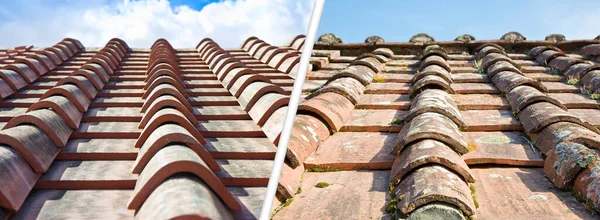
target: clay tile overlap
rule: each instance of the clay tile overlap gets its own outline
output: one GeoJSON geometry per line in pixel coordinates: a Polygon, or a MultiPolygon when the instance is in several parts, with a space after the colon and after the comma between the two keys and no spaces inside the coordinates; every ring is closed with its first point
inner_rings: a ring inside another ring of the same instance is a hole
{"type": "Polygon", "coordinates": [[[443,90],[451,94],[455,94],[455,92],[448,82],[441,77],[436,75],[428,75],[423,77],[417,81],[411,86],[411,90],[410,92],[411,96],[415,96],[416,95],[420,92],[427,89],[438,89],[443,90]]]}
{"type": "Polygon", "coordinates": [[[527,133],[532,133],[537,132],[549,125],[553,123],[560,122],[570,122],[578,124],[583,126],[597,133],[600,133],[596,128],[587,122],[572,114],[564,110],[557,106],[547,102],[539,102],[530,105],[523,109],[518,115],[519,120],[523,123],[523,127],[527,133]]]}
{"type": "Polygon", "coordinates": [[[36,126],[28,125],[20,125],[15,127],[4,129],[0,131],[0,144],[4,144],[9,146],[17,152],[31,167],[36,173],[42,173],[46,172],[59,151],[58,147],[54,143],[48,135],[41,129],[36,126]]]}
{"type": "Polygon", "coordinates": [[[541,64],[544,65],[548,65],[549,62],[555,58],[562,56],[566,56],[563,52],[559,51],[551,50],[546,50],[542,52],[536,57],[536,61],[541,64]]]}
{"type": "Polygon", "coordinates": [[[450,72],[445,68],[439,65],[428,65],[420,70],[420,72],[413,77],[412,82],[416,82],[420,80],[424,77],[426,76],[433,75],[440,77],[446,81],[451,84],[453,82],[451,76],[450,72]]]}
{"type": "Polygon", "coordinates": [[[563,75],[567,77],[569,79],[574,79],[579,80],[586,74],[590,71],[598,69],[600,69],[600,66],[596,64],[597,65],[586,63],[578,63],[569,67],[569,69],[564,72],[563,75]]]}
{"type": "Polygon", "coordinates": [[[268,93],[273,93],[286,94],[281,87],[269,83],[261,82],[254,82],[246,87],[238,99],[238,101],[245,111],[249,111],[261,97],[268,93]]]}
{"type": "Polygon", "coordinates": [[[562,142],[568,143],[568,142],[580,144],[598,149],[600,149],[600,135],[590,130],[585,127],[575,123],[567,122],[558,122],[549,125],[540,131],[538,135],[535,140],[535,145],[546,155],[548,155],[549,151],[555,148],[556,145],[562,142]]]}
{"type": "MultiPolygon", "coordinates": [[[[235,83],[228,83],[227,86],[229,90],[235,97],[239,97],[248,85],[249,85],[254,82],[259,82],[272,83],[272,81],[267,77],[262,75],[254,74],[246,74],[238,77],[235,81],[235,83]]],[[[226,84],[224,80],[223,84],[226,84]]]]}
{"type": "Polygon", "coordinates": [[[285,106],[280,108],[273,112],[269,118],[267,119],[262,127],[263,132],[264,132],[267,137],[273,144],[277,145],[279,142],[279,138],[282,131],[284,121],[287,110],[288,108],[289,107],[285,106]]]}
{"type": "Polygon", "coordinates": [[[152,192],[170,177],[179,173],[189,173],[196,176],[204,182],[220,199],[230,210],[241,210],[240,205],[226,188],[216,175],[210,169],[202,159],[191,149],[187,147],[179,145],[174,145],[160,149],[148,163],[144,169],[140,174],[133,193],[133,196],[129,202],[128,208],[137,210],[145,203],[152,192]]]}
{"type": "Polygon", "coordinates": [[[586,89],[592,93],[596,93],[596,94],[600,93],[600,70],[594,70],[589,72],[582,78],[581,79],[581,85],[582,83],[584,89],[586,89]]]}
{"type": "Polygon", "coordinates": [[[167,95],[175,98],[182,104],[191,112],[193,112],[193,108],[192,107],[187,100],[184,95],[183,95],[174,87],[168,84],[161,84],[158,86],[153,90],[147,90],[146,93],[150,91],[149,95],[147,95],[146,100],[143,105],[141,109],[141,112],[146,112],[147,110],[154,101],[159,99],[159,98],[164,96],[167,95]]]}
{"type": "Polygon", "coordinates": [[[355,78],[345,77],[343,78],[338,78],[333,81],[328,83],[322,88],[312,93],[305,98],[307,99],[311,99],[325,93],[331,92],[336,93],[343,96],[349,100],[353,105],[356,105],[360,99],[360,95],[362,95],[365,89],[363,85],[358,81],[355,78]]]}
{"type": "Polygon", "coordinates": [[[164,124],[155,129],[141,147],[135,162],[132,172],[138,174],[142,171],[150,159],[161,149],[176,144],[185,145],[191,149],[199,156],[200,156],[210,169],[215,172],[219,172],[221,169],[208,152],[193,135],[181,126],[173,124],[164,124]]]}
{"type": "MultiPolygon", "coordinates": [[[[79,69],[74,71],[69,75],[72,76],[82,76],[86,78],[93,85],[96,90],[100,90],[104,85],[104,83],[100,77],[101,75],[89,70],[85,69],[79,69]]],[[[57,85],[61,85],[65,83],[57,83],[57,85]]],[[[87,89],[86,89],[86,90],[90,91],[87,89]]],[[[60,82],[63,80],[59,81],[60,82]]]]}
{"type": "Polygon", "coordinates": [[[411,107],[409,111],[404,117],[404,121],[409,121],[421,114],[428,112],[434,112],[445,116],[453,121],[457,125],[461,128],[466,128],[467,125],[462,116],[456,104],[451,96],[447,93],[443,91],[439,90],[425,90],[420,93],[413,99],[411,103],[411,107]]]}
{"type": "Polygon", "coordinates": [[[585,63],[585,61],[581,59],[577,59],[577,58],[562,56],[564,57],[557,57],[551,60],[548,64],[548,66],[549,66],[560,71],[561,72],[563,72],[567,70],[573,65],[579,63],[585,63]]]}
{"type": "Polygon", "coordinates": [[[330,132],[329,129],[325,123],[317,118],[310,115],[297,114],[292,130],[292,134],[288,144],[288,152],[285,157],[290,161],[290,166],[293,168],[300,166],[308,156],[316,150],[319,144],[330,136],[330,132]]]}
{"type": "Polygon", "coordinates": [[[506,61],[499,61],[495,63],[488,67],[486,72],[489,79],[491,79],[497,74],[501,72],[508,71],[515,73],[522,74],[520,69],[516,67],[511,63],[506,61]]]}
{"type": "MultiPolygon", "coordinates": [[[[51,109],[57,114],[68,124],[70,128],[74,130],[78,128],[81,121],[83,115],[73,104],[70,100],[62,96],[51,96],[47,98],[39,101],[33,104],[27,111],[28,112],[37,110],[42,109],[51,109]]],[[[56,129],[55,125],[52,126],[56,129]]]]}
{"type": "Polygon", "coordinates": [[[358,81],[364,86],[369,85],[373,80],[375,72],[370,68],[366,66],[360,65],[352,65],[344,69],[340,72],[329,78],[327,82],[325,83],[326,85],[340,78],[350,77],[358,81]]]}
{"type": "Polygon", "coordinates": [[[315,115],[319,116],[322,120],[326,122],[329,128],[332,133],[339,131],[343,125],[345,121],[349,119],[351,115],[351,112],[354,106],[348,99],[343,96],[336,93],[328,92],[315,97],[304,101],[299,104],[298,109],[299,112],[308,112],[315,115]]]}
{"type": "Polygon", "coordinates": [[[44,99],[51,96],[56,95],[64,96],[72,102],[79,111],[83,113],[86,112],[91,102],[86,96],[81,89],[74,85],[68,84],[58,86],[54,87],[46,92],[40,99],[44,99]]]}
{"type": "Polygon", "coordinates": [[[444,58],[445,57],[434,55],[430,55],[423,59],[423,60],[420,65],[420,69],[421,71],[425,68],[430,66],[435,65],[442,67],[448,72],[450,73],[453,71],[452,70],[444,58]]]}
{"type": "MultiPolygon", "coordinates": [[[[62,79],[57,82],[56,86],[59,86],[65,84],[72,84],[80,88],[87,98],[91,100],[91,99],[95,98],[99,90],[94,86],[93,82],[89,80],[90,79],[85,76],[87,75],[78,75],[72,74],[72,76],[66,77],[62,79]]],[[[88,76],[95,75],[94,73],[88,75],[88,76]]]]}
{"type": "Polygon", "coordinates": [[[592,150],[583,145],[576,143],[568,143],[562,142],[555,145],[555,147],[549,151],[545,160],[544,169],[544,173],[555,185],[558,189],[564,189],[573,179],[579,171],[593,164],[598,158],[597,154],[592,150]]]}
{"type": "Polygon", "coordinates": [[[596,209],[600,208],[600,188],[597,186],[600,185],[600,178],[597,177],[600,175],[600,163],[595,163],[589,168],[584,169],[574,178],[573,183],[573,188],[591,202],[591,203],[596,209]]]}
{"type": "Polygon", "coordinates": [[[458,126],[449,118],[440,114],[432,112],[428,112],[417,115],[403,125],[401,130],[398,134],[398,138],[394,143],[394,147],[391,154],[396,155],[398,154],[411,143],[419,140],[428,139],[437,140],[446,144],[456,152],[462,155],[472,150],[465,140],[464,136],[461,133],[458,126]]]}
{"type": "Polygon", "coordinates": [[[146,110],[141,122],[140,123],[139,128],[143,128],[149,121],[151,117],[153,117],[161,112],[167,112],[165,110],[171,110],[175,111],[184,116],[188,121],[194,125],[199,125],[198,121],[192,113],[192,112],[185,108],[183,104],[174,97],[169,95],[165,95],[158,98],[151,102],[149,108],[146,110]]]}
{"type": "Polygon", "coordinates": [[[28,84],[27,83],[23,77],[18,73],[16,72],[17,71],[0,69],[0,79],[1,79],[9,85],[12,90],[18,90],[26,86],[28,84]]]}
{"type": "Polygon", "coordinates": [[[378,55],[382,55],[388,58],[392,58],[394,54],[394,53],[391,49],[387,48],[378,48],[371,52],[372,53],[378,55]]]}
{"type": "Polygon", "coordinates": [[[273,113],[278,109],[284,106],[287,106],[290,98],[288,96],[276,93],[268,93],[261,97],[252,108],[248,113],[257,125],[263,126],[269,117],[270,118],[273,113]]]}
{"type": "Polygon", "coordinates": [[[207,181],[189,174],[177,174],[167,179],[153,190],[136,214],[135,219],[164,219],[195,218],[218,219],[233,219],[225,204],[220,201],[219,195],[211,190],[210,185],[206,183],[207,181]],[[159,212],[156,210],[162,210],[159,212]]]}
{"type": "Polygon", "coordinates": [[[588,55],[595,56],[600,55],[600,44],[590,44],[592,45],[588,45],[581,48],[580,53],[584,55],[588,55]]]}
{"type": "Polygon", "coordinates": [[[38,177],[23,158],[14,150],[4,145],[0,145],[0,164],[2,164],[2,169],[0,169],[0,176],[2,179],[2,187],[0,187],[0,207],[11,211],[15,211],[19,210],[33,187],[38,178],[38,177]]]}
{"type": "Polygon", "coordinates": [[[512,89],[508,92],[506,96],[511,107],[513,112],[517,114],[526,107],[534,103],[541,102],[547,102],[552,104],[562,109],[567,110],[567,108],[555,99],[552,98],[541,92],[537,89],[533,87],[526,85],[521,86],[517,86],[512,89]]]}
{"type": "Polygon", "coordinates": [[[35,72],[35,71],[25,64],[21,63],[13,63],[15,64],[10,64],[3,67],[5,69],[14,71],[20,74],[28,84],[34,81],[38,78],[38,76],[35,72]]]}
{"type": "Polygon", "coordinates": [[[58,114],[54,111],[49,110],[45,109],[38,109],[40,110],[31,111],[21,115],[15,117],[6,124],[3,129],[7,129],[18,126],[24,124],[32,124],[43,130],[46,134],[53,142],[56,146],[60,147],[64,147],[69,138],[73,129],[71,129],[65,120],[58,114]]]}
{"type": "Polygon", "coordinates": [[[507,93],[514,89],[515,87],[523,85],[527,85],[533,87],[542,92],[547,92],[548,90],[541,83],[530,78],[514,72],[508,71],[502,71],[493,76],[492,80],[498,89],[504,93],[507,93]]]}
{"type": "Polygon", "coordinates": [[[445,203],[455,206],[464,212],[466,216],[474,215],[476,209],[470,191],[469,186],[457,175],[443,166],[433,165],[418,169],[407,175],[402,182],[395,187],[395,193],[397,198],[403,198],[398,200],[398,207],[403,214],[408,214],[420,207],[428,204],[437,203],[445,203]]]}
{"type": "Polygon", "coordinates": [[[430,165],[440,165],[458,174],[466,181],[470,183],[474,183],[475,179],[471,173],[467,165],[461,157],[460,155],[455,152],[449,147],[443,143],[432,139],[426,139],[424,140],[418,141],[412,144],[408,147],[399,155],[397,155],[391,170],[392,176],[390,179],[394,182],[401,181],[406,175],[411,173],[413,170],[430,165]]]}

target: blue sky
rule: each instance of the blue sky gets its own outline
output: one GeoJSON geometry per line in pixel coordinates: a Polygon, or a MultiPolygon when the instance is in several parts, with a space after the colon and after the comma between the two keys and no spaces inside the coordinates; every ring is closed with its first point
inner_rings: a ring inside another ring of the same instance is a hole
{"type": "Polygon", "coordinates": [[[415,34],[422,32],[428,33],[438,41],[449,41],[464,33],[470,34],[479,40],[499,39],[504,33],[511,31],[517,31],[521,33],[529,40],[542,40],[548,35],[554,33],[560,33],[565,35],[567,39],[591,39],[600,34],[600,0],[581,0],[577,1],[559,0],[551,0],[545,1],[539,0],[517,1],[509,0],[477,1],[473,0],[455,1],[446,1],[438,0],[420,1],[376,0],[372,1],[356,0],[326,0],[317,36],[330,32],[336,34],[346,43],[362,43],[368,36],[377,35],[389,42],[406,42],[415,34]]]}
{"type": "Polygon", "coordinates": [[[49,0],[22,0],[16,1],[0,0],[0,47],[10,47],[33,44],[35,46],[51,46],[68,36],[79,40],[87,47],[101,47],[110,39],[116,37],[123,39],[132,47],[150,47],[157,38],[166,38],[174,47],[185,48],[193,48],[202,39],[208,37],[213,39],[224,48],[238,48],[248,37],[256,36],[274,45],[285,45],[298,34],[305,34],[313,5],[311,0],[220,0],[216,1],[204,0],[49,0]]]}

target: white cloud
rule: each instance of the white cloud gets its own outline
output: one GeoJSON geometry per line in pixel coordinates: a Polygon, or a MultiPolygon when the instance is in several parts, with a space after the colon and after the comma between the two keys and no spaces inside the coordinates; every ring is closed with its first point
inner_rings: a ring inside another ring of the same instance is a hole
{"type": "Polygon", "coordinates": [[[60,3],[50,3],[40,0],[30,0],[0,3],[0,47],[12,47],[20,45],[51,46],[67,36],[80,40],[87,47],[104,46],[109,39],[116,37],[123,39],[132,47],[150,47],[157,38],[165,38],[176,48],[193,48],[203,38],[210,37],[223,47],[230,48],[238,48],[249,36],[256,36],[274,45],[285,45],[295,36],[306,32],[314,1],[300,0],[255,0],[223,1],[208,4],[199,11],[186,6],[171,6],[168,0],[150,0],[113,2],[103,1],[79,1],[67,0],[60,3]]]}

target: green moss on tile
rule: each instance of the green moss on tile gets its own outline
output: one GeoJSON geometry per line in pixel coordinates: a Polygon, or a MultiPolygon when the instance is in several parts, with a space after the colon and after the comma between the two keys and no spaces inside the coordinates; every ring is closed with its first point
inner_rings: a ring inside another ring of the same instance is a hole
{"type": "Polygon", "coordinates": [[[306,169],[306,172],[338,172],[343,170],[339,168],[332,168],[328,166],[329,167],[324,168],[320,167],[317,167],[306,169]]]}
{"type": "Polygon", "coordinates": [[[330,184],[326,182],[318,182],[315,186],[318,188],[325,188],[329,186],[330,186],[330,184]]]}

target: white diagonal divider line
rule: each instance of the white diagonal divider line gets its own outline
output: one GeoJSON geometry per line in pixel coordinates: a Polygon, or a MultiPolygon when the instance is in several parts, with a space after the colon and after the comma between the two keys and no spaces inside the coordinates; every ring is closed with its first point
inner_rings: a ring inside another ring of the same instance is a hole
{"type": "Polygon", "coordinates": [[[302,52],[298,70],[290,98],[287,111],[275,157],[272,172],[268,184],[266,193],[259,217],[260,220],[266,220],[270,219],[271,212],[277,189],[283,164],[286,156],[287,148],[296,114],[303,86],[308,69],[309,63],[321,16],[324,6],[325,0],[316,0],[313,9],[304,46],[302,52]]]}

